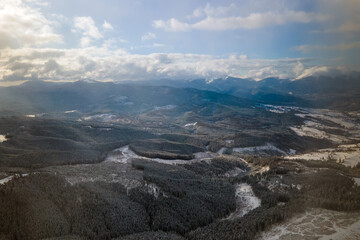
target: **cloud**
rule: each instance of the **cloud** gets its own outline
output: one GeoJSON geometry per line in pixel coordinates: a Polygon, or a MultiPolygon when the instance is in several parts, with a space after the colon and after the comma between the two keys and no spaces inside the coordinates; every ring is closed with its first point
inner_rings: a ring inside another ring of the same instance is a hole
{"type": "Polygon", "coordinates": [[[144,80],[164,78],[179,80],[201,78],[211,79],[222,78],[227,76],[248,77],[254,78],[258,80],[267,77],[285,77],[294,78],[298,76],[289,70],[298,62],[305,63],[308,59],[280,59],[276,60],[258,59],[251,59],[244,55],[233,55],[224,58],[205,54],[156,53],[144,55],[136,54],[132,54],[120,49],[116,50],[104,47],[91,47],[72,49],[55,49],[47,48],[39,49],[35,48],[13,49],[5,49],[2,53],[0,61],[0,81],[41,80],[66,81],[72,81],[85,78],[90,78],[102,81],[107,80],[121,81],[126,80],[144,80]]]}
{"type": "Polygon", "coordinates": [[[148,33],[142,36],[141,39],[143,41],[152,40],[150,39],[155,39],[156,38],[156,34],[151,32],[148,32],[148,33]]]}
{"type": "Polygon", "coordinates": [[[271,11],[252,13],[244,17],[239,15],[237,6],[233,4],[227,7],[213,7],[208,3],[205,8],[201,8],[195,9],[191,17],[189,18],[198,18],[203,17],[200,20],[190,23],[180,21],[174,18],[167,20],[157,20],[153,21],[153,27],[163,29],[166,31],[179,31],[200,30],[215,31],[241,29],[255,29],[292,23],[301,23],[320,22],[328,19],[327,15],[318,13],[310,12],[287,10],[276,12],[271,11]]]}
{"type": "Polygon", "coordinates": [[[345,51],[349,50],[356,49],[360,48],[360,41],[356,42],[346,43],[342,43],[337,45],[328,46],[326,45],[302,45],[294,47],[294,50],[304,53],[311,53],[315,51],[323,51],[327,52],[330,50],[335,51],[333,50],[340,51],[345,51]]]}
{"type": "Polygon", "coordinates": [[[303,72],[296,77],[296,80],[308,77],[313,77],[326,76],[333,77],[350,74],[353,72],[351,70],[345,67],[339,67],[319,66],[314,66],[303,70],[303,72]]]}
{"type": "Polygon", "coordinates": [[[98,28],[96,26],[94,20],[90,17],[75,17],[74,20],[74,27],[73,31],[76,32],[80,32],[83,36],[80,40],[80,44],[82,47],[86,47],[90,45],[93,40],[97,40],[103,38],[103,36],[100,32],[98,28]]]}
{"type": "Polygon", "coordinates": [[[11,47],[34,46],[38,46],[50,43],[58,43],[62,42],[62,36],[55,33],[52,25],[54,24],[49,20],[36,8],[32,8],[26,3],[19,0],[0,0],[0,48],[11,47]]]}
{"type": "Polygon", "coordinates": [[[113,30],[114,29],[112,25],[106,21],[105,20],[102,26],[104,30],[113,30]]]}

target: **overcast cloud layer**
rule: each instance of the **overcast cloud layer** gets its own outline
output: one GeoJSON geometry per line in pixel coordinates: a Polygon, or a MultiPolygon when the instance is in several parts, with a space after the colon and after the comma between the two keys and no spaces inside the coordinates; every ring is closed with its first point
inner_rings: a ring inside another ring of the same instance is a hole
{"type": "Polygon", "coordinates": [[[72,81],[86,78],[111,81],[138,80],[147,80],[163,78],[176,79],[186,79],[203,78],[210,79],[230,76],[252,78],[258,80],[268,77],[275,77],[295,79],[316,75],[327,75],[344,74],[359,69],[360,41],[360,1],[354,0],[282,1],[278,0],[236,1],[200,1],[196,3],[192,1],[184,1],[182,5],[173,6],[165,1],[157,1],[159,5],[149,6],[146,1],[111,1],[103,9],[99,9],[98,2],[88,1],[86,5],[72,6],[71,1],[13,0],[0,0],[0,83],[33,80],[72,81]]]}

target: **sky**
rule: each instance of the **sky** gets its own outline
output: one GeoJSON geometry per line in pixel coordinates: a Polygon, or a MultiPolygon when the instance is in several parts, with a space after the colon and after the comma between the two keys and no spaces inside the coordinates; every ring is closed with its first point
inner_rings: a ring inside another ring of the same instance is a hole
{"type": "Polygon", "coordinates": [[[127,81],[163,79],[186,80],[204,78],[208,80],[230,76],[259,80],[269,77],[275,77],[295,80],[310,76],[350,74],[360,70],[360,0],[239,0],[235,1],[223,0],[181,0],[49,0],[0,0],[0,85],[17,84],[28,80],[73,81],[84,79],[92,79],[100,81],[127,81]]]}

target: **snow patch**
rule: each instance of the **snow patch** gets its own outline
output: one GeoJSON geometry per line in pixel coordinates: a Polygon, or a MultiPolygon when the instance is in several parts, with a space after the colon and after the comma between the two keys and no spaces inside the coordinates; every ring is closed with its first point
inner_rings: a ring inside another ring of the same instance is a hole
{"type": "Polygon", "coordinates": [[[285,106],[281,106],[266,104],[261,104],[260,106],[271,112],[281,114],[289,112],[293,110],[299,111],[301,109],[297,107],[285,106]]]}
{"type": "Polygon", "coordinates": [[[159,186],[153,183],[149,183],[145,182],[144,186],[146,187],[148,193],[154,196],[156,200],[159,196],[160,196],[160,194],[164,197],[168,197],[161,189],[159,186]]]}
{"type": "Polygon", "coordinates": [[[231,213],[226,219],[227,220],[233,220],[239,218],[240,218],[252,210],[260,206],[261,204],[261,200],[255,196],[251,186],[249,184],[245,183],[235,184],[236,189],[235,193],[236,201],[236,207],[237,205],[235,212],[231,213]]]}
{"type": "Polygon", "coordinates": [[[195,127],[197,124],[197,122],[193,122],[195,123],[189,123],[184,125],[184,127],[195,127]]]}
{"type": "Polygon", "coordinates": [[[0,133],[0,143],[7,141],[7,139],[5,135],[1,135],[0,133]]]}
{"type": "Polygon", "coordinates": [[[73,113],[77,112],[77,110],[71,110],[63,112],[66,114],[73,113]]]}
{"type": "Polygon", "coordinates": [[[12,175],[2,179],[0,179],[0,184],[3,185],[7,183],[13,179],[15,177],[21,177],[19,176],[24,177],[30,175],[28,174],[14,174],[16,175],[12,175]]]}

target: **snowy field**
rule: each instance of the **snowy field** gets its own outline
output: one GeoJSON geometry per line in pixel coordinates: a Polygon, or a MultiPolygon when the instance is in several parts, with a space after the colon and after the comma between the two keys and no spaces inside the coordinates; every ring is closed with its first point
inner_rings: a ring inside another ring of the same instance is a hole
{"type": "Polygon", "coordinates": [[[235,193],[236,201],[236,210],[227,217],[226,220],[234,220],[232,219],[240,218],[246,214],[250,211],[260,206],[261,204],[261,200],[255,196],[251,186],[249,184],[245,183],[239,183],[241,184],[236,184],[236,189],[235,193]]]}
{"type": "Polygon", "coordinates": [[[345,143],[350,140],[360,140],[360,124],[359,119],[353,116],[342,113],[335,111],[324,109],[306,109],[306,113],[299,113],[294,115],[304,119],[304,125],[290,127],[290,129],[300,136],[307,136],[316,138],[321,139],[327,139],[337,144],[345,143]],[[342,131],[345,134],[341,134],[342,131]],[[337,132],[336,134],[332,132],[337,132]]]}
{"type": "Polygon", "coordinates": [[[296,155],[292,156],[286,156],[285,159],[294,160],[294,159],[313,160],[327,161],[327,160],[331,159],[343,164],[346,166],[354,166],[360,162],[360,143],[356,144],[339,145],[337,148],[321,149],[317,151],[305,154],[296,155]]]}

